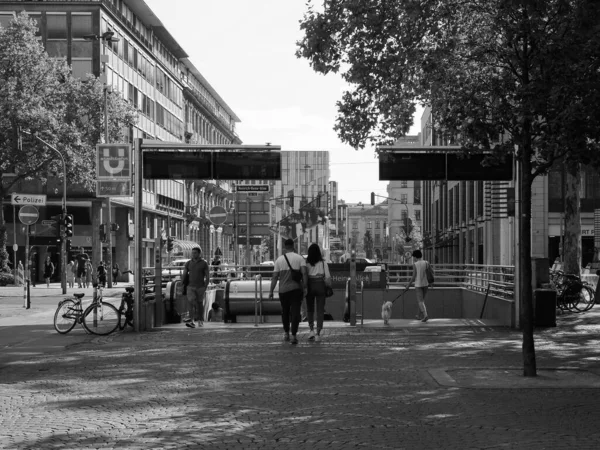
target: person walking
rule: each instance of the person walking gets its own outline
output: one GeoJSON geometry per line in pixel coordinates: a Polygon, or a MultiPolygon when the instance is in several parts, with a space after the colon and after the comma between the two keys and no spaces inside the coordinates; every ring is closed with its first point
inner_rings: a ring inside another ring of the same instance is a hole
{"type": "Polygon", "coordinates": [[[308,276],[308,292],[306,296],[307,316],[310,329],[308,340],[321,341],[321,332],[323,328],[324,312],[326,297],[326,287],[331,285],[331,277],[328,266],[325,262],[322,256],[321,250],[318,244],[314,243],[309,246],[306,260],[306,264],[308,276]],[[316,302],[317,326],[316,336],[314,329],[315,302],[316,302]]]}
{"type": "Polygon", "coordinates": [[[80,253],[76,255],[75,260],[76,258],[77,264],[77,270],[76,277],[78,282],[79,288],[82,288],[85,282],[86,270],[86,263],[89,259],[82,246],[80,249],[80,253]]]}
{"type": "Polygon", "coordinates": [[[97,272],[98,280],[98,284],[102,286],[103,288],[106,287],[107,273],[106,268],[103,261],[100,261],[98,265],[97,272]]]}
{"type": "Polygon", "coordinates": [[[203,326],[203,298],[210,281],[210,270],[207,262],[201,258],[201,250],[199,246],[192,249],[192,259],[185,263],[182,278],[183,290],[183,294],[187,296],[189,314],[189,318],[185,321],[185,325],[190,328],[194,328],[203,326]]]}
{"type": "Polygon", "coordinates": [[[415,317],[420,320],[426,323],[429,319],[425,303],[426,294],[430,285],[427,276],[427,269],[431,270],[430,267],[429,262],[423,259],[422,251],[416,250],[411,254],[416,261],[414,262],[412,276],[409,282],[406,286],[405,290],[408,290],[413,282],[415,286],[415,292],[419,310],[419,314],[415,317]]]}
{"type": "Polygon", "coordinates": [[[85,264],[85,269],[83,275],[82,282],[85,288],[89,288],[93,284],[94,270],[93,266],[90,260],[87,260],[85,264]]]}
{"type": "Polygon", "coordinates": [[[119,266],[117,262],[114,262],[112,270],[112,277],[113,285],[116,286],[117,284],[117,279],[120,274],[120,270],[119,266]]]}
{"type": "Polygon", "coordinates": [[[279,298],[282,309],[282,320],[284,331],[284,341],[290,341],[290,323],[291,325],[291,344],[297,344],[297,332],[299,327],[302,301],[307,292],[308,273],[307,273],[306,262],[302,256],[294,252],[294,243],[293,239],[287,239],[284,243],[283,254],[275,261],[273,273],[271,280],[269,299],[273,299],[275,287],[279,281],[279,298]]]}
{"type": "Polygon", "coordinates": [[[67,282],[69,288],[74,288],[74,281],[76,273],[76,266],[74,261],[70,260],[67,266],[66,272],[66,276],[67,282]]]}
{"type": "Polygon", "coordinates": [[[49,288],[50,280],[52,276],[54,273],[54,265],[51,261],[51,257],[47,255],[44,265],[44,278],[46,282],[47,288],[49,288]]]}

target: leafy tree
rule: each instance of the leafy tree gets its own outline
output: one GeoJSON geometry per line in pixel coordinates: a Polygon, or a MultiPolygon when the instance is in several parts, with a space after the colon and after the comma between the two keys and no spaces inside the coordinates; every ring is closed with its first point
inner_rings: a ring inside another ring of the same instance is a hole
{"type": "Polygon", "coordinates": [[[308,59],[314,70],[321,73],[338,72],[351,86],[338,103],[339,114],[335,128],[341,140],[359,149],[370,143],[386,144],[409,131],[416,101],[431,106],[434,116],[432,133],[454,139],[466,153],[488,151],[487,165],[513,153],[519,162],[520,234],[519,256],[521,317],[523,329],[523,355],[524,375],[533,377],[537,374],[533,334],[531,275],[531,185],[536,176],[546,173],[557,162],[576,167],[578,161],[597,164],[600,124],[599,99],[600,73],[599,4],[593,0],[450,0],[441,2],[437,0],[330,0],[321,11],[310,2],[301,26],[305,34],[298,44],[297,56],[308,59]]]}
{"type": "MultiPolygon", "coordinates": [[[[17,174],[0,185],[0,271],[7,271],[7,256],[5,250],[7,236],[3,208],[3,199],[16,184],[24,180],[37,179],[47,183],[49,173],[58,173],[63,178],[62,164],[56,153],[26,132],[34,134],[59,150],[66,160],[68,185],[79,184],[92,190],[95,170],[95,148],[103,133],[104,96],[102,83],[92,77],[83,81],[73,77],[66,61],[62,59],[50,58],[36,35],[37,30],[35,21],[29,19],[26,13],[21,13],[5,28],[0,26],[0,176],[10,173],[17,174]]],[[[108,95],[109,131],[112,142],[123,141],[124,129],[136,122],[136,112],[117,93],[108,95]]]]}

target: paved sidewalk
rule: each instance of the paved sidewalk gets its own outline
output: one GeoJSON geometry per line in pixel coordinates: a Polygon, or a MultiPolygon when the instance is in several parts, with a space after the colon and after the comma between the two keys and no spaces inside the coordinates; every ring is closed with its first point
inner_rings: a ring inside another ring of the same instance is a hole
{"type": "Polygon", "coordinates": [[[252,325],[208,324],[197,330],[173,324],[149,333],[123,332],[104,337],[86,335],[80,327],[64,337],[55,333],[51,324],[54,305],[9,316],[4,314],[9,300],[0,293],[0,417],[0,449],[104,448],[153,449],[175,448],[246,449],[348,449],[429,449],[502,448],[527,449],[598,448],[600,432],[595,425],[600,396],[600,306],[585,314],[560,316],[558,328],[536,329],[536,352],[539,377],[522,378],[521,332],[474,321],[451,321],[434,318],[426,324],[415,321],[394,321],[387,328],[373,320],[361,328],[338,322],[326,322],[322,343],[308,342],[306,324],[302,324],[297,347],[283,342],[280,326],[274,324],[252,325]]]}

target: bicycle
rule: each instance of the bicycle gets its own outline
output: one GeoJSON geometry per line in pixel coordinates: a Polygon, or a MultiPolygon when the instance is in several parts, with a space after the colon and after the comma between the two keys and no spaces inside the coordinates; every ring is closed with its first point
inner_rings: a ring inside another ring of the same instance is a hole
{"type": "Polygon", "coordinates": [[[124,330],[128,324],[129,326],[134,327],[133,319],[134,321],[134,313],[133,309],[134,297],[133,295],[134,289],[133,287],[125,287],[126,292],[122,294],[121,303],[118,310],[119,318],[119,329],[124,330]]]}
{"type": "Polygon", "coordinates": [[[576,310],[580,312],[586,311],[592,308],[595,303],[595,290],[587,283],[581,280],[579,276],[571,274],[566,274],[561,271],[551,272],[551,283],[557,291],[557,307],[564,311],[569,311],[576,310]]]}
{"type": "Polygon", "coordinates": [[[57,332],[61,334],[65,334],[71,331],[78,323],[83,326],[86,332],[98,335],[107,335],[113,332],[119,327],[120,321],[119,313],[116,307],[110,303],[102,301],[102,288],[96,284],[93,286],[98,288],[96,296],[91,303],[84,311],[82,301],[85,293],[74,293],[72,298],[66,298],[59,302],[58,307],[54,316],[54,327],[57,332]]]}

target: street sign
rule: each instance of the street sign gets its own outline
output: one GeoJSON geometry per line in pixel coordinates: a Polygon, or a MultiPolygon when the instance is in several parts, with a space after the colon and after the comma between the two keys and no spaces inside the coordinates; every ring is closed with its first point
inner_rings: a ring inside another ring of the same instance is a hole
{"type": "Polygon", "coordinates": [[[20,220],[23,224],[28,225],[32,225],[36,223],[39,217],[39,213],[36,207],[28,205],[20,207],[18,215],[20,220]]]}
{"type": "Polygon", "coordinates": [[[215,206],[211,208],[211,209],[208,216],[210,221],[215,225],[220,225],[224,223],[226,221],[227,217],[227,213],[225,209],[221,206],[215,206]]]}
{"type": "Polygon", "coordinates": [[[97,155],[96,176],[97,180],[104,180],[131,179],[132,174],[131,145],[127,144],[97,144],[97,155]]]}
{"type": "Polygon", "coordinates": [[[132,197],[131,180],[129,179],[123,179],[121,180],[98,180],[96,183],[97,187],[96,192],[96,197],[132,197]]]}
{"type": "Polygon", "coordinates": [[[11,205],[27,205],[46,206],[46,201],[47,195],[37,195],[25,194],[11,193],[11,205]]]}
{"type": "Polygon", "coordinates": [[[270,185],[266,184],[262,184],[254,185],[245,184],[243,185],[237,185],[235,186],[236,190],[236,192],[246,193],[251,192],[269,192],[270,190],[270,185]]]}
{"type": "Polygon", "coordinates": [[[14,252],[18,251],[18,246],[17,244],[13,244],[13,251],[16,251],[14,252]]]}

